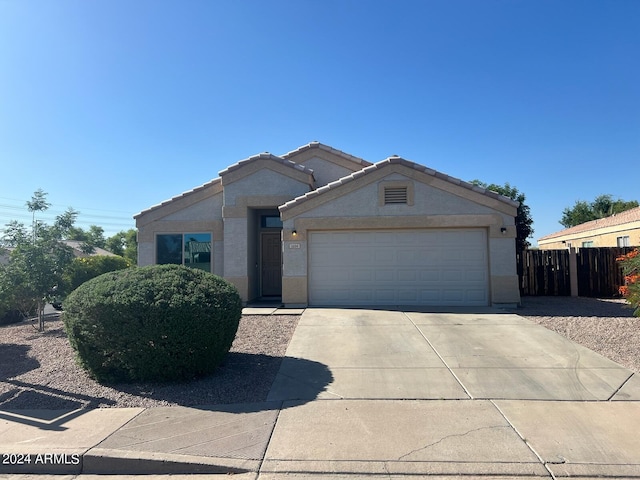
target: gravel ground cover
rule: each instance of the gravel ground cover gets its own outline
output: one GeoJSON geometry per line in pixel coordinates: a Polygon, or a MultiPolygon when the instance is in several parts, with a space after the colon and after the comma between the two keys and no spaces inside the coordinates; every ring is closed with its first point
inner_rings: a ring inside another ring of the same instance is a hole
{"type": "MultiPolygon", "coordinates": [[[[65,409],[107,407],[145,407],[179,405],[201,405],[260,402],[265,400],[299,319],[299,316],[273,315],[269,316],[243,316],[235,341],[226,360],[216,373],[205,378],[188,382],[165,384],[124,384],[105,386],[94,381],[76,364],[60,320],[54,316],[47,321],[45,334],[37,333],[29,322],[0,327],[0,409],[65,409]]],[[[623,300],[605,300],[586,298],[556,297],[524,297],[522,306],[514,312],[593,350],[640,374],[640,318],[633,317],[632,311],[623,300]]]]}
{"type": "Polygon", "coordinates": [[[284,315],[266,316],[243,316],[232,348],[223,364],[213,375],[193,381],[167,384],[123,384],[104,386],[94,381],[76,363],[61,322],[57,316],[49,317],[44,334],[38,333],[29,322],[0,327],[0,409],[66,409],[108,407],[145,407],[179,405],[184,406],[260,402],[265,400],[300,316],[284,315]]]}
{"type": "Polygon", "coordinates": [[[632,308],[623,299],[600,299],[581,297],[523,297],[522,306],[514,312],[602,355],[640,375],[640,317],[634,317],[632,308]]]}

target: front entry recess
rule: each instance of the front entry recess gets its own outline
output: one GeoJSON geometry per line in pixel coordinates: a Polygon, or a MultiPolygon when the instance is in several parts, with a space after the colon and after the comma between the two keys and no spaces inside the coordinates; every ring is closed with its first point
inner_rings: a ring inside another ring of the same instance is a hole
{"type": "Polygon", "coordinates": [[[281,232],[263,232],[261,235],[261,294],[263,297],[270,296],[282,296],[282,263],[281,232]]]}

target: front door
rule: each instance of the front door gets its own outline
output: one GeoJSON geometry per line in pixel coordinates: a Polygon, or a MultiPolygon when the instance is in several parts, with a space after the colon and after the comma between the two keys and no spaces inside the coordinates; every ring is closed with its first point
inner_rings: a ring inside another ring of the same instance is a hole
{"type": "Polygon", "coordinates": [[[263,232],[261,235],[261,296],[282,296],[282,263],[281,232],[263,232]]]}

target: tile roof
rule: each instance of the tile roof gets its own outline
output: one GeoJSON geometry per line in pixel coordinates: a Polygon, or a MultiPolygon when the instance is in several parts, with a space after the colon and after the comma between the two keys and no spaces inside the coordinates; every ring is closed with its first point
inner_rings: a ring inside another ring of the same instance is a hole
{"type": "Polygon", "coordinates": [[[282,154],[282,158],[287,159],[290,157],[308,150],[315,148],[326,151],[363,166],[369,166],[373,164],[365,160],[329,146],[321,143],[317,141],[313,141],[307,144],[289,152],[283,155],[282,154]]]}
{"type": "Polygon", "coordinates": [[[393,156],[371,165],[317,189],[309,192],[290,201],[279,207],[279,211],[284,211],[330,190],[355,180],[367,174],[391,164],[400,164],[410,168],[446,181],[448,182],[496,199],[514,207],[518,207],[520,203],[509,198],[492,191],[447,175],[416,163],[406,160],[398,156],[393,156]]]}
{"type": "Polygon", "coordinates": [[[635,208],[607,217],[583,223],[545,236],[538,239],[540,241],[568,235],[582,233],[597,229],[616,226],[634,222],[640,222],[640,207],[635,207],[635,208]]]}
{"type": "Polygon", "coordinates": [[[313,174],[313,170],[309,168],[294,162],[283,157],[277,156],[267,152],[264,152],[240,161],[219,172],[219,175],[222,176],[240,168],[241,168],[249,163],[262,159],[266,159],[275,161],[289,167],[311,175],[313,174]]]}
{"type": "Polygon", "coordinates": [[[133,218],[136,219],[150,212],[158,209],[170,203],[193,194],[203,190],[207,188],[220,183],[222,178],[217,177],[206,183],[187,191],[180,194],[162,202],[140,212],[134,215],[133,218]]]}

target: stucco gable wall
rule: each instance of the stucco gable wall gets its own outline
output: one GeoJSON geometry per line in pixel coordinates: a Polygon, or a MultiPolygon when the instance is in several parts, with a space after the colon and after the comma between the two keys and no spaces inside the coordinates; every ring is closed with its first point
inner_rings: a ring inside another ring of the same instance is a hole
{"type": "Polygon", "coordinates": [[[243,177],[234,182],[224,186],[224,206],[234,206],[240,203],[238,200],[243,197],[259,195],[268,196],[277,196],[287,195],[293,198],[307,193],[310,189],[309,185],[268,168],[264,168],[243,177]]]}
{"type": "Polygon", "coordinates": [[[317,186],[320,187],[350,174],[356,169],[354,168],[347,168],[343,166],[316,156],[302,162],[303,165],[313,170],[317,186]]]}
{"type": "Polygon", "coordinates": [[[377,181],[350,192],[331,201],[318,206],[310,211],[300,214],[299,217],[318,217],[341,216],[359,217],[380,216],[393,216],[404,215],[408,216],[427,215],[486,215],[499,214],[506,225],[514,225],[514,218],[468,199],[423,183],[398,173],[393,173],[377,181]],[[409,182],[413,185],[414,197],[413,205],[380,205],[380,183],[384,184],[388,182],[409,182]]]}
{"type": "Polygon", "coordinates": [[[222,191],[216,195],[186,207],[179,211],[166,216],[161,220],[170,221],[201,220],[217,218],[222,218],[222,208],[223,198],[222,191]]]}

